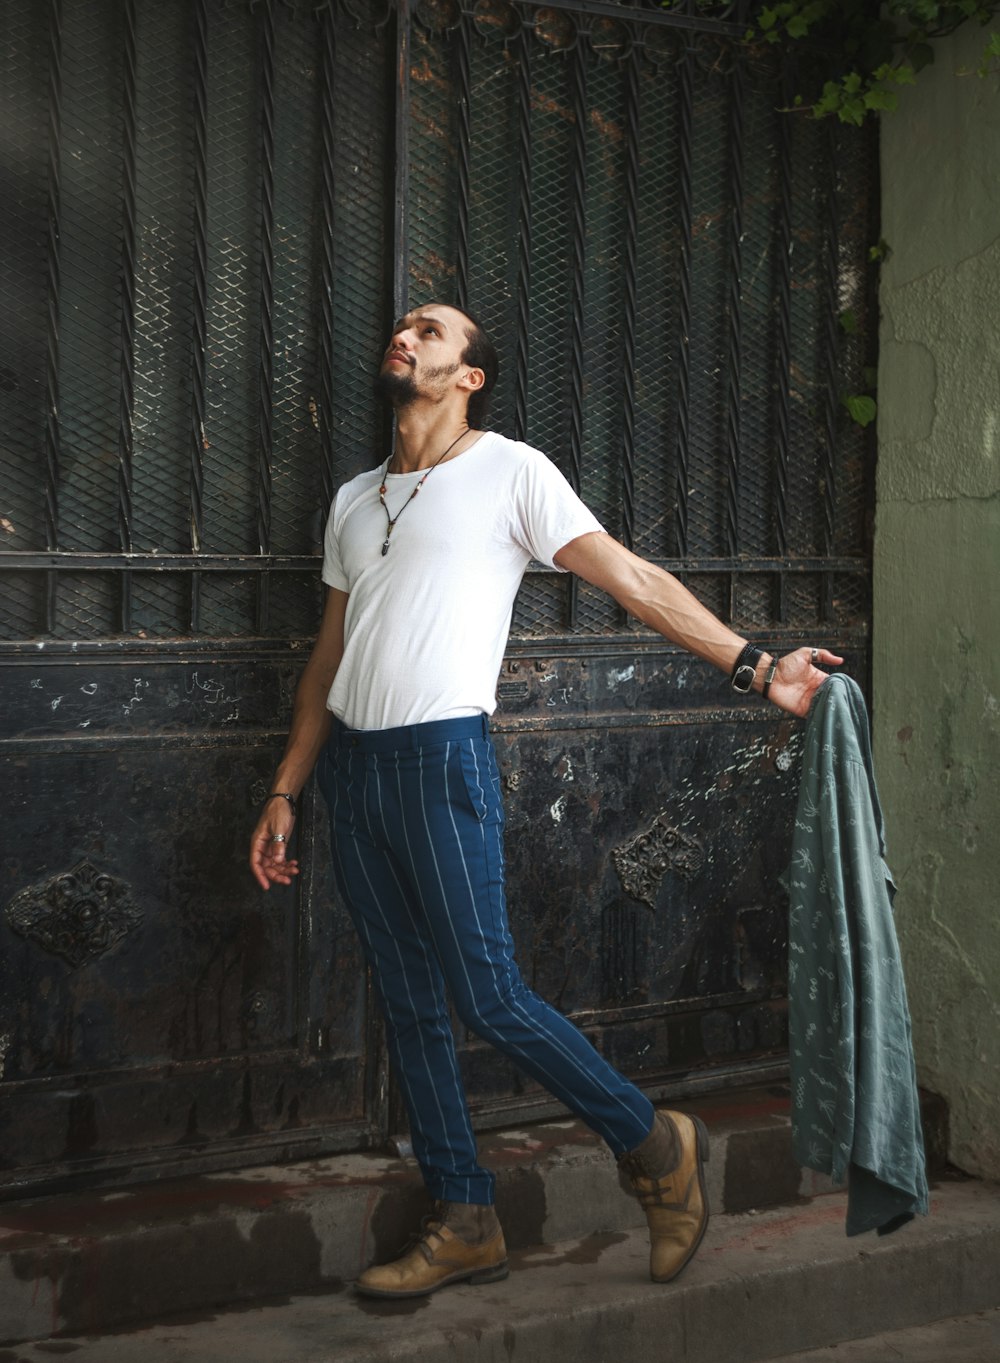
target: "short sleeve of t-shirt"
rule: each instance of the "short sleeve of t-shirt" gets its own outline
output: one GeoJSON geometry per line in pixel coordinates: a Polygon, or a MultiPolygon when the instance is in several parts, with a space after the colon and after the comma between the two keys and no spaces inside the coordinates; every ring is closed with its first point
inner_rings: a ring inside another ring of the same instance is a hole
{"type": "Polygon", "coordinates": [[[567,544],[580,535],[604,530],[602,525],[576,494],[560,470],[540,451],[522,444],[517,447],[525,459],[516,482],[513,511],[514,515],[513,537],[538,561],[559,571],[566,571],[554,563],[554,555],[567,544]]]}
{"type": "Polygon", "coordinates": [[[325,530],[322,578],[325,585],[343,592],[349,592],[349,580],[341,559],[339,540],[336,530],[339,518],[339,505],[346,488],[342,487],[338,492],[331,507],[325,530]]]}

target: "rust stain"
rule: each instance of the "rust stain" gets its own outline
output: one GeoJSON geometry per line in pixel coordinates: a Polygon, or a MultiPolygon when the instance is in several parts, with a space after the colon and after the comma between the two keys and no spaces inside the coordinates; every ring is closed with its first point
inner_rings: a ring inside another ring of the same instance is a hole
{"type": "Polygon", "coordinates": [[[572,111],[566,106],[561,104],[553,98],[536,92],[532,102],[534,110],[551,114],[568,123],[574,123],[575,121],[572,111]]]}
{"type": "Polygon", "coordinates": [[[595,130],[603,136],[617,143],[621,144],[624,140],[624,129],[620,124],[608,118],[599,109],[592,109],[590,115],[590,120],[595,130]]]}

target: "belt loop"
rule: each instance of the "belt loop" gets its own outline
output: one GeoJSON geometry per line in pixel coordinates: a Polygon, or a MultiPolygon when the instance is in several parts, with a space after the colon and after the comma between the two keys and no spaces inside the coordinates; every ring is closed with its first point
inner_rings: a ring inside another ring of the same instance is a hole
{"type": "Polygon", "coordinates": [[[482,732],[484,740],[489,740],[490,734],[488,716],[485,712],[481,712],[482,732]]]}

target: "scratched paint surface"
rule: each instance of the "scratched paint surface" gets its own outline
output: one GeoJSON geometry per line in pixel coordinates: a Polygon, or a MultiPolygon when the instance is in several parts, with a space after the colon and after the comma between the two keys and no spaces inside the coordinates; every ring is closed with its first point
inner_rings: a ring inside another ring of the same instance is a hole
{"type": "MultiPolygon", "coordinates": [[[[504,356],[492,424],[547,451],[614,535],[675,568],[706,603],[759,641],[842,643],[863,678],[867,628],[866,447],[838,404],[870,359],[834,322],[849,307],[865,335],[869,189],[863,146],[778,115],[777,67],[742,71],[743,55],[721,34],[685,32],[655,6],[628,20],[539,5],[215,0],[194,6],[7,3],[3,75],[20,191],[3,201],[0,300],[17,328],[18,352],[3,359],[5,501],[0,506],[0,656],[5,664],[0,722],[0,1144],[13,1178],[96,1173],[117,1179],[382,1142],[404,1124],[375,1010],[346,915],[329,893],[325,821],[307,793],[297,835],[306,873],[294,888],[261,895],[245,871],[245,836],[280,752],[297,678],[320,610],[317,555],[333,487],[386,455],[387,426],[368,379],[388,323],[405,302],[465,298],[496,337],[504,356]]],[[[705,1072],[720,1084],[783,1055],[783,927],[777,882],[798,758],[794,726],[733,700],[718,676],[653,641],[600,592],[533,569],[519,593],[495,722],[507,801],[510,912],[524,974],[654,1093],[677,1091],[705,1072]]],[[[541,1114],[542,1095],[473,1039],[459,1038],[477,1122],[541,1114]]]]}

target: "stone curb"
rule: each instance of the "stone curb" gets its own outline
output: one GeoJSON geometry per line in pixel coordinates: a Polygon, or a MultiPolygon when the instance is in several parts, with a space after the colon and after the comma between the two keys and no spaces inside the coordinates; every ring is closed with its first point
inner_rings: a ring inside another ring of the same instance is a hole
{"type": "MultiPolygon", "coordinates": [[[[130,1190],[66,1194],[0,1205],[0,1342],[39,1340],[58,1333],[103,1330],[169,1312],[188,1311],[322,1289],[353,1279],[369,1262],[394,1256],[428,1207],[413,1160],[363,1154],[166,1181],[130,1190]]],[[[481,1159],[497,1172],[497,1207],[512,1251],[605,1233],[625,1233],[644,1225],[639,1205],[621,1191],[608,1149],[581,1123],[566,1120],[482,1136],[481,1159]]],[[[778,1085],[677,1104],[707,1121],[713,1152],[707,1169],[710,1204],[715,1215],[796,1202],[830,1190],[827,1181],[801,1170],[792,1160],[787,1090],[778,1085]]]]}
{"type": "MultiPolygon", "coordinates": [[[[186,1318],[173,1316],[125,1331],[40,1344],[37,1349],[72,1349],[76,1363],[279,1363],[543,1363],[571,1359],[578,1363],[621,1363],[622,1359],[674,1359],[689,1363],[759,1363],[799,1351],[989,1308],[1000,1296],[996,1267],[1000,1259],[1000,1189],[963,1180],[943,1183],[932,1191],[931,1214],[882,1239],[872,1235],[850,1239],[845,1236],[846,1197],[835,1193],[792,1208],[714,1217],[699,1253],[678,1282],[663,1286],[648,1282],[648,1242],[644,1231],[612,1233],[520,1251],[512,1255],[510,1278],[487,1286],[456,1285],[430,1297],[385,1303],[356,1298],[349,1288],[331,1288],[311,1295],[186,1318]]],[[[32,1363],[33,1347],[0,1354],[0,1363],[32,1363]]]]}

